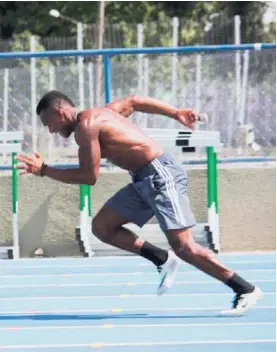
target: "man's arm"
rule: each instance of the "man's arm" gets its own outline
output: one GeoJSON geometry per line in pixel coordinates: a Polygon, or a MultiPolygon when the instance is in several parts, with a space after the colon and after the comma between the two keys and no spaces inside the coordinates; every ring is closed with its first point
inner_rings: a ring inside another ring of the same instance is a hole
{"type": "Polygon", "coordinates": [[[24,173],[32,173],[32,174],[45,176],[64,183],[73,184],[86,184],[93,185],[95,184],[99,174],[100,163],[101,159],[101,151],[98,138],[99,134],[99,128],[96,126],[89,126],[87,121],[84,121],[83,125],[80,126],[79,137],[79,167],[75,169],[62,169],[48,166],[43,163],[43,160],[39,154],[35,152],[33,157],[23,155],[19,155],[17,159],[25,164],[24,166],[20,166],[19,168],[24,168],[24,173]]]}
{"type": "Polygon", "coordinates": [[[194,125],[198,118],[198,113],[192,109],[178,109],[170,105],[158,100],[154,98],[142,97],[135,96],[131,96],[124,99],[117,100],[111,103],[106,105],[106,107],[128,118],[134,111],[146,112],[147,113],[158,114],[167,116],[176,120],[185,126],[190,128],[194,131],[194,125]]]}
{"type": "Polygon", "coordinates": [[[172,106],[154,98],[146,97],[141,97],[133,95],[123,99],[116,100],[106,105],[106,107],[126,117],[128,117],[135,111],[164,115],[172,118],[178,120],[178,111],[180,110],[172,106]]]}
{"type": "Polygon", "coordinates": [[[80,126],[79,151],[78,150],[79,162],[79,168],[75,169],[59,169],[52,167],[47,167],[45,171],[45,176],[49,177],[58,181],[71,184],[85,184],[94,185],[98,177],[99,173],[101,157],[101,153],[98,136],[99,134],[99,129],[95,126],[92,127],[87,125],[88,126],[80,126]]]}

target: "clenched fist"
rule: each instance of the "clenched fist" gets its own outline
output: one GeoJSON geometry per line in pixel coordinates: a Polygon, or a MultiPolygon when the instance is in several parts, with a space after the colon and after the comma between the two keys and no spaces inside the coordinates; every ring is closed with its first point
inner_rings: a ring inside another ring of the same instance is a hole
{"type": "Polygon", "coordinates": [[[179,109],[177,113],[177,120],[185,126],[190,128],[193,130],[195,129],[194,125],[198,120],[198,115],[199,115],[195,110],[191,109],[179,109]]]}

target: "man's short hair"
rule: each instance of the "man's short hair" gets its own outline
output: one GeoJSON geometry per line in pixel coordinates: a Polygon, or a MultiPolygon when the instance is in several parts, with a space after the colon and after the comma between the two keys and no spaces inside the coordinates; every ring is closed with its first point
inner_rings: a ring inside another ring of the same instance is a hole
{"type": "Polygon", "coordinates": [[[37,105],[36,110],[37,115],[38,115],[42,112],[41,111],[46,109],[50,107],[55,101],[59,100],[63,101],[67,103],[71,106],[73,107],[75,106],[71,99],[66,95],[61,92],[56,90],[52,90],[47,93],[42,97],[37,105]]]}

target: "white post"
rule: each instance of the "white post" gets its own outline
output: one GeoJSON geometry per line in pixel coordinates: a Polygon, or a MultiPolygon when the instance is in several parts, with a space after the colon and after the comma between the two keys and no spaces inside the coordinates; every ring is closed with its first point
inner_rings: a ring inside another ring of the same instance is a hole
{"type": "Polygon", "coordinates": [[[9,70],[10,69],[6,68],[4,70],[4,87],[3,106],[3,130],[6,131],[8,130],[8,107],[9,101],[8,101],[9,83],[9,70]]]}
{"type": "MultiPolygon", "coordinates": [[[[144,57],[143,60],[143,84],[144,82],[143,91],[143,95],[147,97],[149,93],[149,62],[148,57],[144,57]]],[[[142,126],[144,127],[148,127],[147,126],[148,119],[145,117],[142,122],[142,126]]]]}
{"type": "MultiPolygon", "coordinates": [[[[53,66],[50,62],[49,67],[49,90],[53,90],[55,86],[55,77],[54,64],[53,66]]],[[[53,152],[53,135],[48,132],[48,159],[49,161],[52,160],[53,152]]]]}
{"type": "MultiPolygon", "coordinates": [[[[176,104],[177,100],[177,72],[178,58],[176,53],[173,53],[172,56],[172,94],[173,104],[176,104]]],[[[172,21],[173,30],[172,45],[173,47],[177,47],[178,45],[178,37],[179,19],[176,17],[174,17],[172,21]]]]}
{"type": "MultiPolygon", "coordinates": [[[[231,146],[233,136],[232,135],[232,126],[233,122],[231,121],[236,121],[241,124],[240,118],[241,86],[241,53],[238,51],[236,51],[235,56],[235,107],[232,114],[229,111],[228,115],[227,146],[231,146]]],[[[234,44],[236,45],[240,45],[241,43],[241,20],[239,15],[235,15],[237,16],[234,16],[234,44]]]]}
{"type": "MultiPolygon", "coordinates": [[[[78,56],[78,68],[79,88],[79,105],[80,109],[84,110],[84,66],[83,62],[84,58],[82,56],[78,56]]],[[[83,24],[79,22],[77,24],[77,46],[78,50],[82,50],[83,48],[83,24]]]]}
{"type": "MultiPolygon", "coordinates": [[[[235,109],[236,119],[238,119],[239,115],[240,106],[241,88],[241,55],[239,51],[237,51],[236,54],[235,58],[236,78],[236,102],[235,109]]],[[[234,29],[235,45],[240,45],[241,43],[241,20],[239,15],[234,16],[234,29]]],[[[240,120],[237,121],[240,122],[240,120]]]]}
{"type": "MultiPolygon", "coordinates": [[[[197,54],[196,57],[196,85],[195,89],[196,99],[196,103],[195,105],[196,111],[201,112],[201,70],[202,58],[201,54],[197,54]]],[[[200,149],[198,148],[196,148],[196,156],[199,157],[200,157],[201,153],[200,149]]],[[[196,124],[195,127],[196,131],[199,130],[200,126],[200,124],[196,124]]]]}
{"type": "Polygon", "coordinates": [[[241,104],[239,117],[239,121],[243,124],[247,123],[246,122],[246,110],[247,90],[248,78],[249,58],[249,52],[247,49],[244,53],[243,58],[243,71],[242,80],[241,99],[241,104]]]}
{"type": "MultiPolygon", "coordinates": [[[[30,65],[31,85],[31,105],[32,125],[32,147],[33,151],[37,151],[37,137],[38,139],[37,132],[37,126],[36,105],[37,88],[36,75],[36,61],[35,57],[30,59],[31,63],[30,65]]],[[[30,51],[35,53],[36,49],[36,41],[34,36],[30,36],[30,51]]]]}
{"type": "MultiPolygon", "coordinates": [[[[138,57],[138,94],[141,95],[143,90],[143,54],[139,54],[138,57]]],[[[142,24],[138,24],[137,27],[137,46],[138,48],[142,48],[143,46],[143,26],[142,24]]],[[[140,113],[138,113],[137,122],[140,123],[141,121],[142,114],[140,113]]]]}
{"type": "MultiPolygon", "coordinates": [[[[6,68],[4,70],[4,86],[3,105],[3,130],[6,131],[8,130],[8,107],[9,103],[8,99],[9,85],[9,70],[10,69],[6,68]]],[[[6,153],[3,153],[3,157],[5,163],[6,161],[6,153]]]]}
{"type": "MultiPolygon", "coordinates": [[[[196,111],[200,112],[201,110],[201,70],[202,58],[201,54],[197,54],[196,57],[196,92],[195,90],[196,98],[196,106],[195,104],[196,111]]],[[[198,124],[197,125],[198,127],[198,124]]]]}
{"type": "Polygon", "coordinates": [[[149,90],[149,62],[148,57],[145,57],[143,60],[143,67],[144,79],[143,94],[146,96],[148,96],[149,90]]]}
{"type": "MultiPolygon", "coordinates": [[[[139,54],[138,57],[138,93],[140,94],[142,93],[143,85],[143,54],[139,54]]],[[[142,24],[138,24],[137,27],[137,46],[138,48],[142,48],[143,46],[143,26],[142,24]]]]}
{"type": "Polygon", "coordinates": [[[89,62],[87,70],[88,70],[88,74],[89,92],[89,102],[90,106],[93,106],[94,104],[94,88],[93,90],[94,82],[93,67],[93,63],[91,62],[89,62]]]}

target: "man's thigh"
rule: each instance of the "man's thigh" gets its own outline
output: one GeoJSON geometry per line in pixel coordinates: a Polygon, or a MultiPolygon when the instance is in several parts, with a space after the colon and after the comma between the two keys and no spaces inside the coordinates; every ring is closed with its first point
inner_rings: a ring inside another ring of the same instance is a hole
{"type": "Polygon", "coordinates": [[[150,206],[143,199],[134,188],[132,184],[128,184],[116,193],[104,204],[103,208],[110,208],[123,219],[126,219],[126,223],[128,222],[133,223],[140,227],[141,227],[150,220],[154,216],[154,212],[150,206]]]}
{"type": "Polygon", "coordinates": [[[174,163],[174,161],[170,160],[162,162],[155,160],[153,163],[156,172],[141,183],[135,184],[138,190],[152,209],[160,225],[161,229],[165,232],[169,230],[186,229],[194,226],[196,222],[190,206],[190,202],[187,193],[187,174],[182,167],[174,163]]]}

